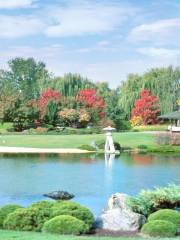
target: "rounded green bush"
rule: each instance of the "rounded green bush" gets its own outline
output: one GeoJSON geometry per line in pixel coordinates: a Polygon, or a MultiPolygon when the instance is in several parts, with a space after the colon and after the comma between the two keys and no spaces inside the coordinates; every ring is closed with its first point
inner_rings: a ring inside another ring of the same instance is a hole
{"type": "Polygon", "coordinates": [[[47,201],[43,200],[43,201],[36,202],[30,205],[30,207],[33,207],[44,208],[42,209],[47,208],[51,208],[53,206],[54,202],[47,201]]]}
{"type": "Polygon", "coordinates": [[[96,148],[90,145],[82,145],[78,148],[82,150],[92,151],[96,151],[96,148]]]}
{"type": "Polygon", "coordinates": [[[13,230],[26,231],[41,231],[42,227],[45,222],[51,218],[51,212],[50,208],[43,208],[45,209],[38,207],[28,207],[30,208],[22,209],[18,209],[14,212],[8,215],[4,222],[4,225],[3,225],[5,229],[13,230]]]}
{"type": "Polygon", "coordinates": [[[94,221],[94,219],[93,215],[89,209],[77,203],[69,201],[61,201],[56,203],[55,203],[53,207],[52,208],[52,216],[67,215],[69,215],[77,218],[78,219],[83,221],[88,227],[89,230],[91,228],[94,221]]]}
{"type": "Polygon", "coordinates": [[[180,228],[180,212],[176,211],[177,210],[167,209],[162,209],[160,210],[159,210],[149,215],[151,216],[148,217],[148,221],[160,220],[164,220],[169,221],[175,224],[179,230],[180,228]]]}
{"type": "Polygon", "coordinates": [[[176,235],[177,229],[176,225],[173,223],[168,221],[162,220],[153,220],[155,221],[146,222],[148,223],[144,224],[141,230],[142,233],[147,234],[154,237],[172,237],[176,235]]]}
{"type": "Polygon", "coordinates": [[[82,221],[74,217],[66,215],[62,215],[53,218],[46,222],[45,223],[42,230],[44,232],[56,234],[71,234],[78,235],[87,231],[87,227],[85,223],[82,221]]]}
{"type": "Polygon", "coordinates": [[[22,208],[20,205],[10,204],[8,205],[6,205],[1,208],[0,209],[0,228],[4,227],[3,226],[3,223],[6,218],[8,215],[9,214],[13,212],[17,209],[22,208]]]}

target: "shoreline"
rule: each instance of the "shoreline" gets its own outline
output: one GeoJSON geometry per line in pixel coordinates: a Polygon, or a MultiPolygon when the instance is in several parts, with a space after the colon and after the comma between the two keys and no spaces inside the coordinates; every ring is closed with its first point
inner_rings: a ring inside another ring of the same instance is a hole
{"type": "Polygon", "coordinates": [[[89,153],[92,151],[78,149],[76,148],[35,148],[19,147],[8,147],[0,146],[0,153],[31,153],[75,153],[79,154],[82,153],[89,153]]]}

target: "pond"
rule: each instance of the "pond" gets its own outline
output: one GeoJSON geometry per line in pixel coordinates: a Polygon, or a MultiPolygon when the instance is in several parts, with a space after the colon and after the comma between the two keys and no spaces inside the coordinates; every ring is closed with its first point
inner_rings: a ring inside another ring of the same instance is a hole
{"type": "Polygon", "coordinates": [[[33,202],[44,199],[43,194],[56,190],[65,190],[76,195],[74,200],[79,202],[90,208],[96,215],[100,213],[112,193],[121,192],[133,195],[146,188],[151,188],[155,186],[165,186],[169,183],[180,184],[180,159],[178,155],[158,154],[150,154],[125,153],[110,159],[106,158],[102,155],[89,155],[85,154],[79,155],[68,155],[64,154],[48,155],[44,154],[34,155],[0,155],[0,205],[11,203],[18,203],[25,206],[33,202]]]}

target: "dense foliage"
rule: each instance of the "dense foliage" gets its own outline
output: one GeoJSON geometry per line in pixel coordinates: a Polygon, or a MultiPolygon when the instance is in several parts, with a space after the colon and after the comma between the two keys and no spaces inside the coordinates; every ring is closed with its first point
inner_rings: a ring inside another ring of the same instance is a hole
{"type": "Polygon", "coordinates": [[[0,228],[4,227],[3,226],[3,223],[6,218],[8,215],[9,214],[13,212],[17,209],[22,208],[21,206],[17,205],[10,204],[5,206],[1,208],[0,209],[0,228]]]}
{"type": "Polygon", "coordinates": [[[87,229],[89,229],[91,228],[94,221],[94,219],[93,215],[90,211],[90,210],[85,207],[80,205],[80,204],[73,202],[65,201],[61,201],[63,202],[59,202],[55,203],[53,207],[52,208],[52,216],[67,215],[69,215],[81,220],[87,225],[87,229]]]}
{"type": "Polygon", "coordinates": [[[0,215],[0,227],[8,230],[27,231],[44,231],[55,233],[57,233],[56,231],[60,231],[58,233],[62,233],[77,234],[88,232],[92,227],[94,220],[93,215],[89,209],[77,203],[69,201],[59,201],[55,202],[43,201],[34,203],[26,208],[22,208],[17,205],[8,205],[1,208],[0,215]]]}
{"type": "Polygon", "coordinates": [[[151,221],[143,225],[143,226],[141,230],[142,233],[147,234],[150,236],[155,237],[174,237],[176,234],[177,230],[176,225],[171,222],[163,220],[153,220],[155,221],[151,221]]]}
{"type": "Polygon", "coordinates": [[[177,210],[167,209],[160,209],[162,210],[158,210],[158,211],[151,214],[150,215],[148,218],[148,221],[161,220],[165,220],[171,222],[175,224],[179,232],[180,230],[180,212],[176,211],[177,210]]]}
{"type": "Polygon", "coordinates": [[[130,197],[128,200],[128,204],[133,211],[144,215],[147,216],[152,213],[160,209],[175,209],[180,207],[180,186],[175,185],[171,185],[167,187],[156,188],[153,190],[145,190],[141,191],[137,197],[130,197]]]}
{"type": "Polygon", "coordinates": [[[116,89],[110,89],[107,82],[94,83],[86,78],[84,78],[77,74],[66,74],[62,77],[55,77],[47,71],[45,64],[41,62],[37,62],[32,58],[15,58],[8,62],[8,70],[0,70],[0,121],[14,122],[14,131],[20,131],[31,128],[44,127],[45,124],[64,127],[85,128],[88,126],[95,126],[99,125],[101,128],[108,125],[112,125],[119,130],[127,130],[131,128],[129,121],[132,113],[132,125],[143,124],[151,124],[156,122],[156,117],[159,112],[163,113],[174,110],[178,107],[178,100],[180,96],[179,90],[180,68],[173,69],[172,67],[165,68],[153,69],[141,76],[132,74],[129,75],[127,81],[125,81],[116,89]],[[147,94],[140,99],[140,95],[147,94]],[[146,93],[141,91],[146,88],[146,93]],[[158,107],[158,100],[159,100],[160,110],[158,107]],[[144,101],[150,99],[151,101],[144,101]]]}
{"type": "Polygon", "coordinates": [[[28,231],[41,231],[42,227],[45,222],[51,218],[51,212],[50,208],[35,207],[31,207],[29,208],[19,209],[8,215],[4,222],[4,228],[7,229],[11,230],[28,231]]]}
{"type": "Polygon", "coordinates": [[[179,92],[180,84],[180,67],[174,68],[170,66],[166,68],[155,68],[148,71],[142,75],[132,74],[128,75],[127,81],[123,81],[119,89],[120,93],[119,103],[121,107],[125,113],[127,118],[129,118],[133,107],[136,100],[140,97],[140,93],[142,89],[148,89],[151,93],[159,98],[160,105],[160,109],[162,114],[173,111],[177,108],[177,100],[180,96],[180,90],[179,92]]]}
{"type": "Polygon", "coordinates": [[[131,123],[133,127],[139,125],[156,124],[158,121],[157,116],[160,112],[159,103],[158,104],[159,100],[156,96],[151,95],[150,91],[146,89],[145,89],[141,91],[140,96],[141,96],[140,99],[136,100],[135,105],[131,112],[131,123]]]}
{"type": "Polygon", "coordinates": [[[86,226],[84,222],[72,216],[64,215],[60,215],[62,216],[58,216],[51,219],[44,224],[43,231],[44,232],[55,234],[69,234],[78,235],[82,233],[85,233],[87,229],[86,230],[86,226]]]}

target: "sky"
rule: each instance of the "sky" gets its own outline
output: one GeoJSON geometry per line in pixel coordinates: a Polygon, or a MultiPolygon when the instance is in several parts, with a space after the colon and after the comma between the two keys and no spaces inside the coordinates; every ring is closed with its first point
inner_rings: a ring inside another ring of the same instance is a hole
{"type": "Polygon", "coordinates": [[[176,66],[180,64],[180,0],[88,0],[8,0],[0,0],[0,68],[7,68],[7,61],[16,57],[34,57],[36,60],[45,62],[50,72],[54,73],[55,76],[70,72],[77,73],[94,81],[102,82],[107,81],[112,88],[117,87],[121,81],[126,80],[128,73],[142,73],[153,67],[162,67],[170,65],[176,66]]]}

